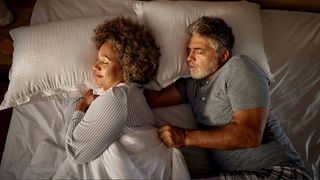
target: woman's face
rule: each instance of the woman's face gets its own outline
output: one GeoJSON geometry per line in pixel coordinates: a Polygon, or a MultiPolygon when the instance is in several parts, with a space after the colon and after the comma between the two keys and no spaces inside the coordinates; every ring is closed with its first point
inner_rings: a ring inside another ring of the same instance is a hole
{"type": "Polygon", "coordinates": [[[94,78],[96,85],[105,90],[117,85],[118,84],[123,81],[122,70],[121,66],[120,65],[118,52],[115,47],[115,45],[111,42],[113,41],[108,41],[102,45],[99,50],[97,60],[95,64],[92,68],[93,68],[94,78]]]}

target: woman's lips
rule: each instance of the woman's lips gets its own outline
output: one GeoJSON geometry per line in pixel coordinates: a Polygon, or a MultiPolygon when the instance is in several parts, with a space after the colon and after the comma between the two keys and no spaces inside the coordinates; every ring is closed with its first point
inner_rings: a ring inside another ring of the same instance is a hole
{"type": "Polygon", "coordinates": [[[95,81],[96,80],[103,78],[103,76],[96,74],[94,76],[95,81]]]}

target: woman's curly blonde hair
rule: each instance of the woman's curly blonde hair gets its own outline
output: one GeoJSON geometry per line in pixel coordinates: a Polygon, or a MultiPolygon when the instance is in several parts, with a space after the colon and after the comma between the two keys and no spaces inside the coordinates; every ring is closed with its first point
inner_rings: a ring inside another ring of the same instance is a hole
{"type": "Polygon", "coordinates": [[[124,81],[135,82],[141,84],[146,84],[152,80],[155,76],[158,65],[160,54],[159,48],[156,44],[154,37],[149,33],[143,25],[133,21],[129,18],[125,18],[121,16],[111,20],[106,21],[102,24],[98,25],[94,30],[94,35],[93,39],[98,49],[106,42],[110,40],[115,44],[115,46],[119,53],[120,64],[122,68],[123,72],[123,77],[124,81]]]}

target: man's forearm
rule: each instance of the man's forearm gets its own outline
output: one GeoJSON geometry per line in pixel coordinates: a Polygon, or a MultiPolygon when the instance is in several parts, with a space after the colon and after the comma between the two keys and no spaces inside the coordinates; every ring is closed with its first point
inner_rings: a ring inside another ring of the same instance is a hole
{"type": "Polygon", "coordinates": [[[193,146],[221,150],[231,150],[235,149],[255,147],[260,144],[259,136],[260,135],[248,128],[240,126],[233,122],[229,124],[212,130],[186,130],[186,135],[185,146],[193,146]]]}

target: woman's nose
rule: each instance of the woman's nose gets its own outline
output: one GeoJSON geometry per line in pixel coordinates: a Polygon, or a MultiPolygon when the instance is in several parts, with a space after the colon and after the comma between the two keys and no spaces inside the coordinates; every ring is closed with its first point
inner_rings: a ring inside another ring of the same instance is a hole
{"type": "Polygon", "coordinates": [[[97,61],[92,67],[93,70],[99,70],[99,63],[97,61]]]}

